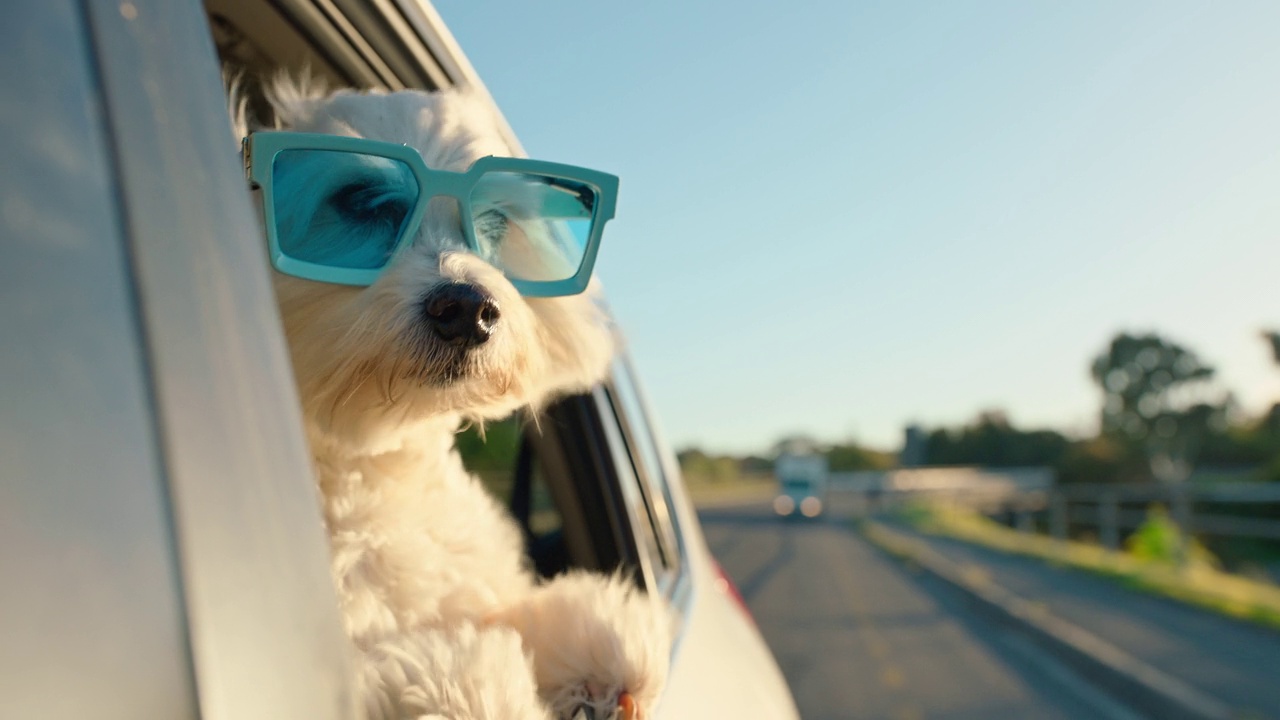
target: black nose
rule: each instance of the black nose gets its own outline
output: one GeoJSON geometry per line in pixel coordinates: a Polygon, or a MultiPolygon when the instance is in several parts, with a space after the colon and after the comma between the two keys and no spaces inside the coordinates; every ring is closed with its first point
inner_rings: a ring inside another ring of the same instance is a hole
{"type": "Polygon", "coordinates": [[[425,298],[423,306],[427,322],[440,339],[452,344],[470,346],[482,344],[489,339],[500,317],[499,306],[490,295],[474,285],[463,283],[453,283],[434,290],[425,298]]]}

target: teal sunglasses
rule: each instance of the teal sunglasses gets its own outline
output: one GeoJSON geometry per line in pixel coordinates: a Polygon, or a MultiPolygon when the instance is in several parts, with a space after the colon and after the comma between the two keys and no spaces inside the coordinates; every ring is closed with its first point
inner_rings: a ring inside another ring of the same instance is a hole
{"type": "Polygon", "coordinates": [[[452,197],[458,202],[464,239],[471,251],[503,272],[522,295],[539,298],[582,293],[589,281],[605,223],[614,217],[618,177],[579,167],[521,158],[483,157],[462,173],[430,169],[416,150],[406,145],[331,135],[274,131],[251,133],[244,141],[245,168],[252,186],[261,191],[271,262],[282,273],[311,280],[358,286],[371,285],[400,250],[413,241],[432,197],[452,197]]]}

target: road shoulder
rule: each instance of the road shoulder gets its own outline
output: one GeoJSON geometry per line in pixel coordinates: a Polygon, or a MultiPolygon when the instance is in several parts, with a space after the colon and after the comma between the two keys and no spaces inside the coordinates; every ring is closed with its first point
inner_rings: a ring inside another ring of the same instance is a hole
{"type": "Polygon", "coordinates": [[[1021,598],[993,581],[988,574],[969,570],[933,549],[926,541],[875,521],[866,521],[861,526],[863,536],[883,550],[913,564],[958,590],[987,614],[1022,633],[1060,661],[1137,711],[1152,717],[1193,720],[1227,720],[1235,714],[1226,703],[1136,658],[1097,636],[1052,614],[1044,605],[1021,598]]]}

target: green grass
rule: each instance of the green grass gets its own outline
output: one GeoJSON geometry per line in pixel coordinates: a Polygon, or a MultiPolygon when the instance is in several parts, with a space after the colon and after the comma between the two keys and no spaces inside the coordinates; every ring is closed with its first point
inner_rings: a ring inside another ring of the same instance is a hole
{"type": "Polygon", "coordinates": [[[1280,630],[1280,588],[1273,584],[1224,572],[1208,559],[1193,553],[1191,560],[1181,566],[1160,558],[1145,558],[1088,543],[1058,540],[1042,535],[1022,533],[994,522],[972,511],[938,504],[918,504],[903,508],[898,517],[924,533],[956,538],[1003,552],[1033,557],[1058,565],[1090,572],[1109,578],[1134,589],[1184,602],[1232,617],[1280,630]]]}
{"type": "Polygon", "coordinates": [[[745,479],[723,482],[700,481],[686,477],[686,487],[695,506],[712,506],[720,504],[731,504],[741,502],[769,502],[777,493],[777,484],[772,477],[745,479]]]}

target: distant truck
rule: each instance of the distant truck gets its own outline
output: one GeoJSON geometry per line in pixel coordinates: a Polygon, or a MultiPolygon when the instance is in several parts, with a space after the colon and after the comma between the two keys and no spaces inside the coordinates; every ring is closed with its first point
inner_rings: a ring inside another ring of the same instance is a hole
{"type": "Polygon", "coordinates": [[[828,464],[825,456],[817,453],[782,453],[775,462],[775,475],[779,483],[779,493],[773,504],[775,512],[781,517],[792,517],[797,514],[807,518],[815,518],[821,515],[825,507],[829,482],[828,464]]]}

